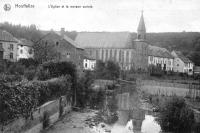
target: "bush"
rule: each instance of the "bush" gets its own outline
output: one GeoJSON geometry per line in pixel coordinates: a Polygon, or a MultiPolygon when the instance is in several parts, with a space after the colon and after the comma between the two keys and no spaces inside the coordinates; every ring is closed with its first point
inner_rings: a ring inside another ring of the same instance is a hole
{"type": "Polygon", "coordinates": [[[3,123],[7,121],[7,120],[11,120],[17,117],[22,116],[26,118],[30,117],[32,110],[36,108],[38,104],[39,90],[38,92],[37,88],[34,88],[32,84],[26,83],[28,84],[22,84],[12,85],[1,83],[0,86],[0,107],[1,105],[0,112],[0,116],[4,116],[5,117],[0,119],[2,120],[0,122],[3,123]]]}
{"type": "Polygon", "coordinates": [[[36,68],[39,64],[37,61],[31,58],[27,59],[21,59],[17,62],[20,64],[26,67],[27,68],[32,67],[30,66],[34,66],[36,68]]]}
{"type": "Polygon", "coordinates": [[[8,73],[11,74],[16,74],[23,75],[24,73],[25,67],[22,65],[17,63],[13,63],[15,64],[10,65],[8,69],[8,73]]]}
{"type": "Polygon", "coordinates": [[[34,81],[32,82],[34,87],[37,88],[40,94],[40,95],[38,99],[39,101],[39,105],[40,105],[46,102],[47,101],[57,98],[63,95],[71,94],[71,80],[70,76],[66,75],[67,76],[51,79],[52,80],[42,81],[34,81]]]}
{"type": "Polygon", "coordinates": [[[30,70],[26,70],[24,73],[24,75],[29,81],[34,79],[35,75],[35,73],[36,71],[32,69],[30,70]]]}
{"type": "Polygon", "coordinates": [[[159,107],[160,113],[159,117],[160,118],[156,119],[161,126],[162,130],[168,132],[180,132],[182,133],[187,132],[191,132],[193,124],[194,124],[194,116],[193,112],[186,104],[183,98],[179,98],[175,96],[173,98],[167,101],[166,100],[164,104],[159,107]]]}

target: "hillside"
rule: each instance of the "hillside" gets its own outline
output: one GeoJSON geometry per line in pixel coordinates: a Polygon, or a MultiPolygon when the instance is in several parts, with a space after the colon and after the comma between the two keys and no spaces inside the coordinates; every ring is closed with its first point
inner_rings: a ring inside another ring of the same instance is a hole
{"type": "MultiPolygon", "coordinates": [[[[171,51],[174,50],[179,50],[183,52],[183,54],[190,58],[196,65],[200,65],[200,33],[198,32],[167,32],[165,33],[147,33],[147,41],[152,45],[166,48],[171,51]]],[[[37,29],[35,25],[32,25],[28,27],[19,25],[14,25],[7,23],[0,23],[0,29],[2,29],[6,30],[18,38],[25,38],[33,41],[34,42],[35,42],[40,39],[43,35],[41,31],[38,29],[37,29]]],[[[74,40],[76,38],[77,34],[77,32],[75,31],[66,31],[65,33],[72,39],[74,40]]],[[[136,38],[137,33],[131,33],[134,39],[135,38],[136,38]]]]}

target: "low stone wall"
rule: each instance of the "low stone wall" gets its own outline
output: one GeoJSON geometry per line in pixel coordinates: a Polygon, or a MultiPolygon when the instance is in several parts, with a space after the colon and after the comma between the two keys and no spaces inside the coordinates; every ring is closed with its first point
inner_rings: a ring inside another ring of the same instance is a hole
{"type": "Polygon", "coordinates": [[[33,113],[33,118],[31,119],[20,118],[9,123],[8,125],[4,126],[4,129],[2,133],[39,133],[43,128],[42,120],[43,118],[44,112],[48,112],[49,116],[50,123],[48,124],[52,124],[55,123],[60,117],[58,116],[61,116],[67,113],[71,110],[71,99],[67,99],[67,97],[63,96],[58,99],[53,101],[50,101],[37,108],[33,113]],[[61,115],[60,112],[63,112],[61,115]],[[60,111],[61,110],[63,111],[60,111]]]}
{"type": "Polygon", "coordinates": [[[169,96],[174,95],[181,96],[183,97],[188,96],[192,98],[197,98],[195,97],[200,96],[200,85],[194,84],[190,84],[176,83],[160,81],[152,80],[143,80],[138,82],[137,81],[137,86],[140,86],[141,90],[142,90],[151,94],[155,94],[169,96]]]}

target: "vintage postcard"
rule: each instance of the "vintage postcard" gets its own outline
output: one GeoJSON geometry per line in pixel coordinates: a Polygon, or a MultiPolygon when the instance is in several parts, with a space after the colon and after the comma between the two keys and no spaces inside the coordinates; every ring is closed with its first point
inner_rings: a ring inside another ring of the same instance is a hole
{"type": "Polygon", "coordinates": [[[0,133],[98,133],[200,133],[200,0],[0,0],[0,133]]]}

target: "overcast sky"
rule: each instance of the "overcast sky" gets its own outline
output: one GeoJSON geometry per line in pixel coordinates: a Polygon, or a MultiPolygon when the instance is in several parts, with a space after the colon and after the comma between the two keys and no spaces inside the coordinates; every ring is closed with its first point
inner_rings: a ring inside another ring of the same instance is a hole
{"type": "Polygon", "coordinates": [[[194,31],[200,31],[200,0],[0,0],[0,22],[4,22],[6,21],[15,24],[27,25],[34,24],[39,28],[43,30],[49,30],[51,29],[58,30],[62,27],[69,31],[73,30],[80,31],[127,31],[136,32],[139,20],[141,14],[141,10],[144,10],[144,17],[146,25],[147,32],[171,32],[194,31]],[[49,4],[56,5],[91,5],[94,7],[91,9],[66,9],[52,9],[48,8],[49,4]],[[15,4],[34,4],[35,8],[31,9],[23,8],[25,9],[15,8],[15,4]],[[11,4],[11,10],[6,12],[2,9],[5,3],[11,4]]]}

